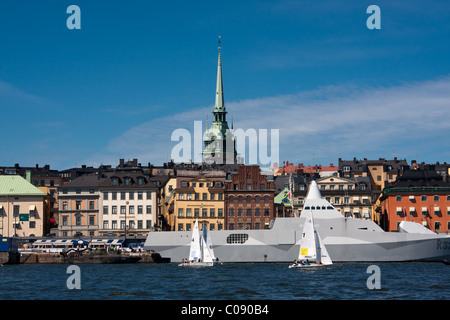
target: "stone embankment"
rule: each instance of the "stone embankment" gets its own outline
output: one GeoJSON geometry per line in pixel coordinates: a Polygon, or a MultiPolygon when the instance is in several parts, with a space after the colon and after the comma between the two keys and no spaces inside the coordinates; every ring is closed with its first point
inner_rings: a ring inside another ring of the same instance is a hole
{"type": "MultiPolygon", "coordinates": [[[[16,253],[0,252],[0,264],[33,264],[37,263],[44,264],[59,264],[66,263],[63,256],[59,253],[35,252],[26,252],[16,253]]],[[[136,263],[158,263],[169,262],[164,259],[157,253],[151,252],[147,252],[143,253],[132,253],[131,255],[135,256],[139,256],[141,259],[136,263]]]]}

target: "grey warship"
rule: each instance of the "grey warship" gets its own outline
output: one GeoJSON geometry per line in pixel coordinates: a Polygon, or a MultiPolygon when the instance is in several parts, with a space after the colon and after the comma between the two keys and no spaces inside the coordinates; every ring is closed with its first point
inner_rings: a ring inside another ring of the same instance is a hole
{"type": "MultiPolygon", "coordinates": [[[[316,226],[333,262],[395,262],[418,261],[438,261],[442,262],[450,260],[450,237],[434,233],[419,224],[412,228],[404,228],[403,232],[386,232],[372,221],[345,217],[321,196],[317,183],[313,181],[310,186],[303,210],[309,210],[313,212],[316,226]]],[[[237,263],[274,262],[291,262],[295,260],[298,254],[302,229],[305,219],[300,213],[300,217],[282,218],[275,219],[272,228],[264,230],[222,230],[209,232],[213,244],[214,252],[221,262],[237,263]]],[[[169,231],[165,232],[150,232],[144,244],[144,249],[159,252],[162,257],[170,258],[172,262],[179,262],[188,255],[190,243],[190,232],[182,231],[169,231]]]]}

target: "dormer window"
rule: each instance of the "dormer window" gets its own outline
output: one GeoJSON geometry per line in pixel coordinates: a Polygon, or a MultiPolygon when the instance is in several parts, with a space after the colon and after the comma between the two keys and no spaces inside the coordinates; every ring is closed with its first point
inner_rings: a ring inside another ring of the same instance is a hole
{"type": "Polygon", "coordinates": [[[137,184],[140,185],[144,185],[144,177],[138,177],[137,180],[137,184]]]}
{"type": "Polygon", "coordinates": [[[112,185],[119,185],[119,181],[118,177],[112,177],[111,180],[112,185]]]}
{"type": "Polygon", "coordinates": [[[125,177],[124,182],[126,183],[124,184],[128,186],[132,184],[132,181],[130,177],[125,177]]]}

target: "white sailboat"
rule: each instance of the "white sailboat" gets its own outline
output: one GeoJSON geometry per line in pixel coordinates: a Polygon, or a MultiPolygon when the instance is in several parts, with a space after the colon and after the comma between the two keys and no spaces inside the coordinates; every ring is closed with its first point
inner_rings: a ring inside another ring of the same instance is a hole
{"type": "Polygon", "coordinates": [[[203,234],[200,233],[198,223],[198,218],[196,220],[192,234],[191,244],[190,247],[189,258],[184,260],[178,266],[211,266],[215,265],[218,261],[214,254],[212,243],[207,231],[206,226],[203,230],[203,234]]]}
{"type": "Polygon", "coordinates": [[[300,244],[300,248],[298,258],[289,268],[294,268],[315,267],[320,266],[331,265],[332,261],[322,240],[316,228],[315,228],[313,216],[311,210],[308,212],[304,212],[307,214],[302,233],[300,244]]]}

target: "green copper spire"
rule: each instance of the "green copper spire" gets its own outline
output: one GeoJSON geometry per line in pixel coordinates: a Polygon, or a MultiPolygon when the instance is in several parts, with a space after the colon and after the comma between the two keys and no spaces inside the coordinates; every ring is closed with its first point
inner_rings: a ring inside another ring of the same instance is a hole
{"type": "Polygon", "coordinates": [[[219,44],[218,65],[217,76],[216,89],[215,106],[214,111],[225,111],[224,99],[223,88],[222,74],[221,57],[221,49],[220,45],[221,41],[219,35],[219,44]]]}
{"type": "Polygon", "coordinates": [[[204,144],[203,157],[205,162],[226,163],[234,163],[236,159],[236,151],[234,133],[229,128],[226,119],[226,111],[224,101],[222,73],[221,56],[221,46],[220,48],[221,41],[219,35],[219,47],[218,62],[215,104],[213,114],[214,118],[210,127],[208,129],[208,123],[204,138],[204,144]],[[228,142],[228,151],[227,148],[227,140],[228,142]]]}

